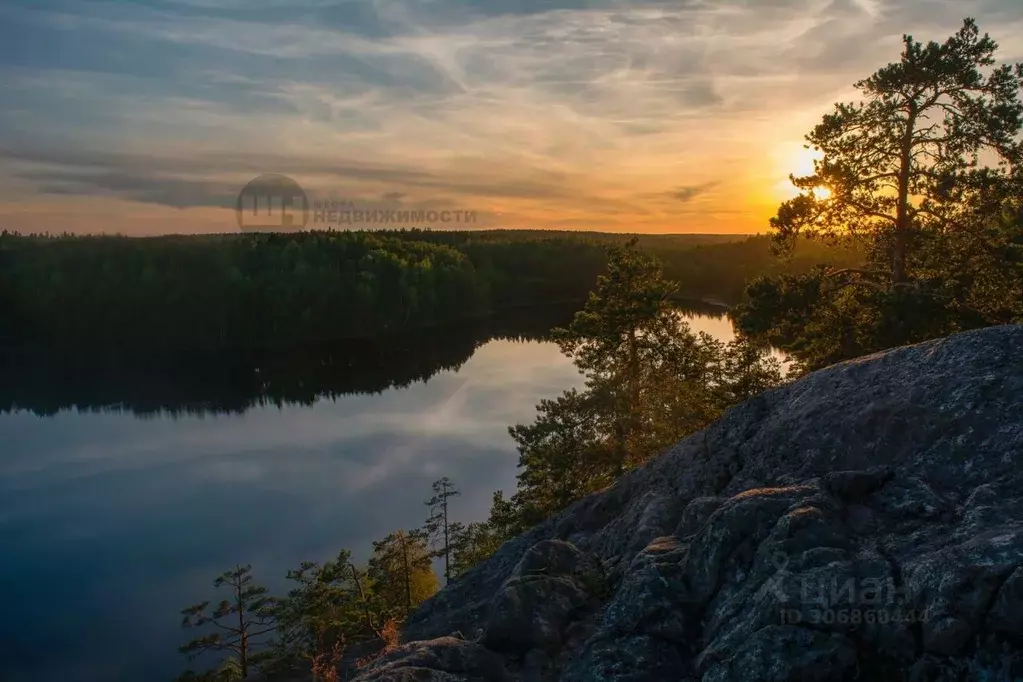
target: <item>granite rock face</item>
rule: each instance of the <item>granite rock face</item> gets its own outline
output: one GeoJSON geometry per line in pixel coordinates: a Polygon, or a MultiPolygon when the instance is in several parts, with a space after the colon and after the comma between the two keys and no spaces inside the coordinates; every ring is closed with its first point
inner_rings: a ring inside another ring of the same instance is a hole
{"type": "Polygon", "coordinates": [[[587,682],[877,680],[1011,680],[1023,678],[1023,326],[974,331],[833,366],[732,408],[722,419],[621,480],[508,543],[494,555],[421,606],[406,625],[404,647],[360,675],[362,682],[413,680],[502,680],[587,682]],[[455,632],[480,633],[477,642],[443,636],[455,632]]]}

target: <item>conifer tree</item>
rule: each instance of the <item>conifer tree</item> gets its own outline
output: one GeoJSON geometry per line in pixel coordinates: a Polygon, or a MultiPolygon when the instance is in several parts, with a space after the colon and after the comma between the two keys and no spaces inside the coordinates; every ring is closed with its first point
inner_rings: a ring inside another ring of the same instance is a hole
{"type": "Polygon", "coordinates": [[[426,522],[425,529],[434,549],[433,556],[444,559],[444,571],[445,583],[449,583],[452,577],[451,566],[451,529],[449,521],[449,499],[460,494],[448,477],[443,477],[432,484],[434,496],[425,503],[430,509],[430,515],[426,522]]]}
{"type": "Polygon", "coordinates": [[[213,583],[214,589],[227,588],[231,594],[210,611],[210,600],[204,601],[183,609],[181,627],[206,630],[207,634],[199,635],[180,647],[179,651],[193,658],[205,653],[226,653],[237,660],[237,670],[241,680],[246,678],[253,668],[257,654],[268,646],[268,636],[276,628],[273,610],[273,600],[267,593],[266,588],[253,582],[250,565],[238,565],[233,569],[226,571],[216,578],[213,583]]]}
{"type": "Polygon", "coordinates": [[[374,553],[369,562],[368,574],[370,578],[378,612],[385,618],[394,618],[401,620],[407,617],[417,605],[437,591],[438,581],[431,565],[431,554],[426,533],[420,530],[406,531],[400,529],[373,544],[374,553]]]}
{"type": "Polygon", "coordinates": [[[821,267],[806,273],[757,278],[747,289],[748,300],[734,311],[738,325],[747,333],[791,353],[806,370],[868,353],[982,326],[1023,320],[1020,279],[1023,202],[1023,107],[1023,64],[998,63],[996,43],[967,18],[958,32],[943,42],[923,43],[904,35],[901,58],[856,84],[860,100],[837,104],[806,137],[807,146],[821,154],[811,175],[791,178],[801,194],[781,205],[771,223],[779,250],[790,255],[801,236],[827,241],[854,239],[866,255],[864,267],[821,267]]]}

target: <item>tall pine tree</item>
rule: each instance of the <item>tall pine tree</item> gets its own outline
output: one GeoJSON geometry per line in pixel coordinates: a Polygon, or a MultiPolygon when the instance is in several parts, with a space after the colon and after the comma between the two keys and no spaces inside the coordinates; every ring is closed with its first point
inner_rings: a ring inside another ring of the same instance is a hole
{"type": "Polygon", "coordinates": [[[449,522],[449,499],[460,494],[448,477],[443,477],[433,483],[433,497],[425,503],[430,508],[430,515],[426,522],[425,529],[435,550],[432,556],[444,559],[444,571],[445,583],[449,583],[452,577],[451,566],[451,526],[449,522]]]}

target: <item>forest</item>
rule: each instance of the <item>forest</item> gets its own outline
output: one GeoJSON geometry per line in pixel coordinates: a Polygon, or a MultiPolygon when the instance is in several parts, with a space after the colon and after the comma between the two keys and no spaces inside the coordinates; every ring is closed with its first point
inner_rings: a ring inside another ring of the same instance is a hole
{"type": "MultiPolygon", "coordinates": [[[[403,230],[384,232],[317,232],[155,237],[149,238],[0,235],[0,349],[103,350],[134,352],[182,351],[293,346],[339,339],[365,339],[442,326],[525,307],[583,302],[597,275],[605,269],[607,245],[624,242],[630,236],[532,232],[441,232],[403,230]]],[[[643,237],[641,243],[663,262],[667,276],[678,283],[681,296],[732,303],[739,301],[747,279],[758,274],[806,272],[823,261],[844,267],[859,262],[854,250],[809,244],[790,260],[775,261],[768,237],[747,238],[668,235],[643,237]]]]}

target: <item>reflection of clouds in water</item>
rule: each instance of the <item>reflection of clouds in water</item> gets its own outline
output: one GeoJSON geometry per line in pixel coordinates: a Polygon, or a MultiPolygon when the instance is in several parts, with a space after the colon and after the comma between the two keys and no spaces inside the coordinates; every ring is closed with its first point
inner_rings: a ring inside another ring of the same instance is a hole
{"type": "MultiPolygon", "coordinates": [[[[496,341],[485,345],[457,371],[444,372],[404,390],[320,401],[310,407],[259,407],[240,415],[183,416],[173,419],[137,419],[126,413],[62,413],[45,419],[21,412],[0,417],[0,428],[12,436],[0,464],[0,517],[8,530],[12,524],[45,528],[36,536],[73,544],[76,537],[111,542],[137,525],[152,526],[142,537],[161,536],[170,543],[181,541],[164,524],[181,524],[190,528],[234,526],[237,534],[248,525],[259,525],[268,552],[292,538],[306,538],[305,545],[358,548],[348,538],[365,542],[400,525],[418,525],[431,480],[443,475],[453,476],[465,490],[459,512],[472,519],[485,515],[493,489],[514,487],[516,457],[507,426],[530,419],[538,399],[552,396],[580,379],[555,345],[496,341]],[[336,534],[325,540],[324,527],[334,528],[336,534]],[[367,510],[372,510],[373,521],[365,523],[367,510]]],[[[281,547],[282,553],[294,559],[295,553],[281,547]]]]}
{"type": "MultiPolygon", "coordinates": [[[[509,423],[531,417],[535,401],[561,391],[578,379],[575,371],[553,344],[495,341],[484,345],[457,371],[440,372],[428,382],[413,384],[404,390],[320,400],[312,406],[259,406],[239,415],[180,416],[174,419],[135,419],[129,414],[63,412],[53,417],[40,418],[23,412],[0,417],[3,429],[11,433],[10,451],[0,463],[0,474],[20,479],[51,475],[53,464],[59,460],[62,476],[92,476],[115,470],[147,469],[159,464],[209,463],[211,457],[235,458],[242,454],[278,449],[298,455],[330,450],[348,458],[375,460],[377,455],[343,446],[384,433],[408,435],[410,441],[436,435],[452,435],[473,445],[493,445],[496,428],[500,439],[509,423]]],[[[293,464],[295,456],[280,457],[281,466],[293,464]]]]}
{"type": "MultiPolygon", "coordinates": [[[[428,476],[451,475],[451,468],[460,466],[460,460],[475,455],[474,449],[495,447],[512,452],[512,443],[506,432],[508,425],[531,418],[534,404],[542,397],[550,397],[580,381],[579,375],[553,344],[521,343],[509,341],[493,341],[480,348],[458,372],[445,372],[433,378],[428,385],[434,388],[425,395],[406,395],[410,403],[399,410],[376,410],[368,420],[362,420],[363,436],[382,433],[402,434],[406,439],[394,443],[368,466],[352,472],[345,480],[345,490],[353,491],[370,486],[386,479],[402,469],[417,470],[428,476]],[[423,440],[437,437],[458,441],[470,447],[445,453],[442,461],[422,457],[423,440]]],[[[416,392],[418,385],[408,392],[416,392]]]]}
{"type": "Polygon", "coordinates": [[[254,462],[248,461],[220,461],[212,461],[205,466],[204,473],[209,478],[218,479],[229,482],[245,482],[254,481],[264,477],[267,473],[266,468],[254,462]]]}
{"type": "MultiPolygon", "coordinates": [[[[0,415],[0,545],[10,549],[11,560],[0,566],[0,584],[29,584],[62,580],[58,567],[76,566],[76,588],[16,597],[8,605],[8,621],[20,623],[13,644],[26,651],[25,664],[47,672],[23,679],[62,679],[48,651],[61,650],[83,671],[94,665],[130,663],[132,671],[172,670],[180,663],[173,651],[180,637],[173,614],[181,606],[204,596],[214,574],[238,561],[250,562],[273,589],[281,589],[284,572],[304,559],[324,560],[346,547],[364,561],[373,541],[400,527],[421,525],[432,480],[449,475],[462,492],[453,508],[454,520],[469,521],[486,517],[494,490],[514,491],[517,457],[507,426],[533,419],[535,403],[581,383],[581,377],[554,344],[494,341],[484,345],[456,371],[447,371],[402,390],[321,400],[310,406],[256,407],[240,415],[138,419],[127,413],[62,413],[50,418],[21,413],[0,415]],[[39,613],[61,613],[61,619],[40,620],[39,613]]],[[[727,319],[700,317],[690,320],[693,329],[725,339],[732,337],[727,319]]],[[[138,677],[121,670],[104,678],[138,677]]]]}
{"type": "Polygon", "coordinates": [[[451,423],[457,421],[459,414],[466,408],[466,401],[467,389],[470,385],[470,379],[460,378],[453,391],[447,397],[439,396],[433,409],[424,412],[419,421],[419,426],[425,430],[433,432],[449,430],[451,423]]]}

